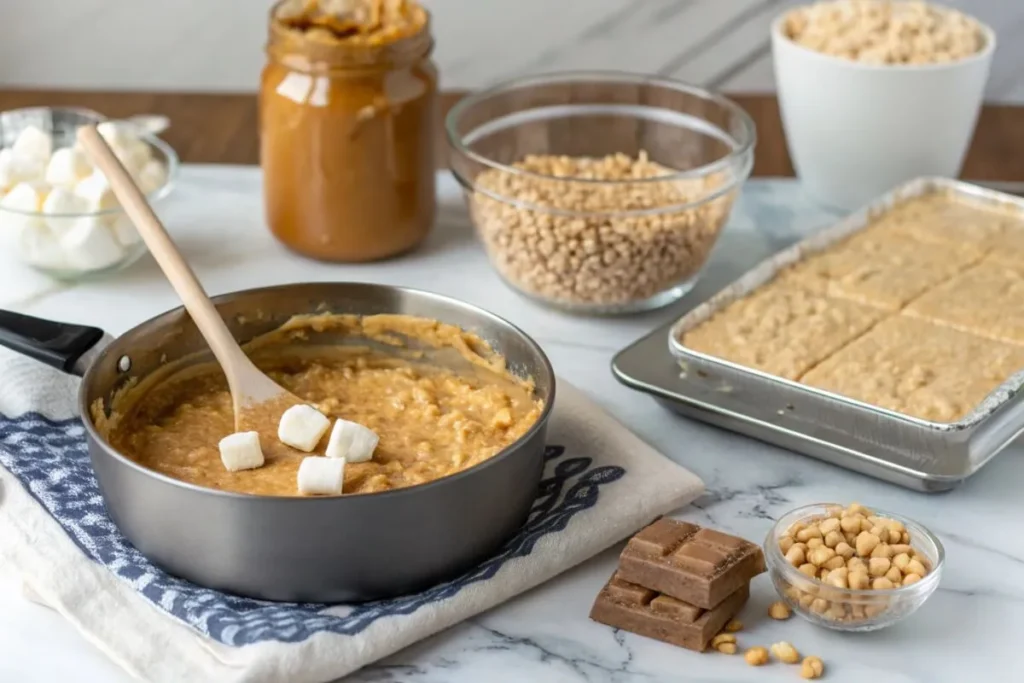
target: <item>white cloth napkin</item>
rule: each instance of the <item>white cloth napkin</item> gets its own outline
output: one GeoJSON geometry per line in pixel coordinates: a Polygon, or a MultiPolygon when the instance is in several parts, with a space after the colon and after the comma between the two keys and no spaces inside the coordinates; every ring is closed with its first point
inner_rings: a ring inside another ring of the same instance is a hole
{"type": "Polygon", "coordinates": [[[152,566],[128,544],[106,516],[85,448],[84,431],[74,414],[77,382],[30,360],[0,350],[0,570],[19,574],[28,595],[59,611],[92,643],[134,676],[154,682],[266,682],[314,683],[333,680],[528,590],[618,542],[662,514],[691,502],[704,490],[699,478],[654,451],[567,382],[561,381],[550,425],[545,482],[527,526],[495,558],[457,579],[414,596],[351,607],[268,603],[224,595],[172,578],[152,566]]]}

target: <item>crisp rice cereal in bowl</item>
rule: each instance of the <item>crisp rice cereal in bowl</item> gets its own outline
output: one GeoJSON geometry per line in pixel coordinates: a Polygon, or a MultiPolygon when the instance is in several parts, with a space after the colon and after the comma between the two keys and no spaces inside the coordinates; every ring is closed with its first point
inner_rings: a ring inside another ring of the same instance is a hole
{"type": "Polygon", "coordinates": [[[677,300],[692,288],[726,222],[741,185],[751,172],[756,134],[752,120],[740,106],[717,93],[674,80],[638,74],[582,71],[514,79],[463,99],[453,107],[445,120],[452,172],[462,187],[472,221],[491,263],[505,283],[532,300],[575,313],[618,314],[655,309],[677,300]]]}
{"type": "Polygon", "coordinates": [[[871,0],[829,0],[795,9],[786,15],[782,28],[785,35],[797,44],[817,52],[866,64],[885,65],[948,63],[968,58],[982,51],[985,46],[984,34],[977,21],[954,9],[917,1],[871,0]]]}
{"type": "Polygon", "coordinates": [[[726,182],[717,175],[694,178],[670,178],[675,171],[650,160],[644,151],[634,159],[622,153],[601,158],[529,155],[512,166],[527,173],[519,176],[496,168],[480,174],[476,181],[483,192],[474,193],[469,204],[477,229],[497,270],[509,283],[530,295],[567,304],[618,305],[648,298],[694,276],[703,265],[727,219],[735,196],[732,192],[698,206],[691,205],[713,194],[726,182]],[[664,176],[665,182],[650,182],[664,176]]]}

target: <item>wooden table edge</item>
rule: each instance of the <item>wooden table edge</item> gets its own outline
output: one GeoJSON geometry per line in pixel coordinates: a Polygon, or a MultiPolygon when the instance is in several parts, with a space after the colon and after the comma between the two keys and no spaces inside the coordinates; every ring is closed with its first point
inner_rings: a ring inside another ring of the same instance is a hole
{"type": "MultiPolygon", "coordinates": [[[[257,107],[255,93],[156,92],[0,89],[0,111],[30,106],[78,106],[90,108],[114,118],[144,113],[162,114],[171,118],[172,126],[163,136],[177,151],[184,163],[257,164],[259,160],[257,107]]],[[[970,180],[1024,182],[1024,106],[986,104],[980,114],[977,129],[964,165],[962,176],[970,180]]],[[[771,94],[730,94],[754,119],[758,132],[753,175],[761,177],[786,177],[795,174],[787,149],[776,97],[771,94]]],[[[447,91],[442,95],[442,108],[445,113],[465,92],[447,91]]],[[[446,148],[439,129],[439,146],[446,148]]],[[[446,165],[445,156],[441,156],[441,166],[446,165]]]]}

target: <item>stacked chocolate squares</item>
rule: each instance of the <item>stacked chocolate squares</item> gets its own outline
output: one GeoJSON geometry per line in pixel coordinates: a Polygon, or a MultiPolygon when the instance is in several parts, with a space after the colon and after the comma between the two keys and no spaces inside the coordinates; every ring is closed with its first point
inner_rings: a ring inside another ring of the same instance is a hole
{"type": "Polygon", "coordinates": [[[590,614],[591,619],[607,625],[697,651],[703,651],[710,641],[743,606],[748,599],[750,579],[765,571],[764,557],[760,547],[743,539],[685,522],[664,518],[658,520],[635,535],[622,552],[617,570],[598,595],[590,614]]]}

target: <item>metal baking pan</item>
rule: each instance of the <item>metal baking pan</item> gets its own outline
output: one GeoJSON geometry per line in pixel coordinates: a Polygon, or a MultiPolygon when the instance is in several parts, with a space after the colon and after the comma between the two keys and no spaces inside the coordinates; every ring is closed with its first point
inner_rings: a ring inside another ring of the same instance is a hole
{"type": "Polygon", "coordinates": [[[771,280],[781,269],[825,249],[871,224],[874,218],[904,200],[938,191],[1024,211],[1023,198],[948,179],[926,178],[913,180],[831,227],[768,258],[706,302],[619,353],[613,361],[613,373],[626,385],[652,394],[677,412],[915,490],[932,492],[951,489],[974,474],[1024,430],[1024,371],[1012,376],[963,419],[950,423],[932,422],[891,411],[690,350],[679,343],[678,338],[720,310],[771,280]]]}

